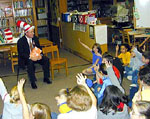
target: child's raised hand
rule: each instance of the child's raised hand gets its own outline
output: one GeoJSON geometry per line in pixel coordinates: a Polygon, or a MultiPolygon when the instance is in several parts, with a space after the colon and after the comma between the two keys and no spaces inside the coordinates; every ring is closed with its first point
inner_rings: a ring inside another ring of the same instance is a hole
{"type": "Polygon", "coordinates": [[[119,45],[116,46],[116,51],[119,51],[119,45]]]}
{"type": "Polygon", "coordinates": [[[78,85],[82,85],[85,86],[86,84],[85,80],[88,78],[85,76],[84,77],[82,73],[78,73],[76,77],[77,79],[77,83],[78,85]]]}
{"type": "Polygon", "coordinates": [[[22,79],[18,81],[18,83],[17,88],[19,93],[22,92],[23,86],[25,82],[25,79],[23,77],[22,79]]]}

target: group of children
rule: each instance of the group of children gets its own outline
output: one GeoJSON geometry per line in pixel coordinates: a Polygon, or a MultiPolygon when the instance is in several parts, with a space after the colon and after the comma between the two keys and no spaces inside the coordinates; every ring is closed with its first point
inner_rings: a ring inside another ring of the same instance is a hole
{"type": "Polygon", "coordinates": [[[80,73],[76,75],[77,83],[76,87],[70,88],[65,88],[60,90],[58,94],[55,98],[60,112],[57,117],[54,117],[50,110],[50,109],[47,105],[39,103],[35,103],[31,105],[27,104],[23,90],[23,86],[25,82],[25,79],[21,79],[15,87],[11,91],[9,95],[4,85],[2,80],[0,78],[0,94],[4,102],[4,106],[3,110],[2,119],[56,119],[54,118],[61,119],[84,119],[82,118],[89,119],[149,119],[150,117],[150,64],[150,52],[146,51],[139,52],[136,47],[132,47],[131,52],[127,50],[129,49],[123,43],[121,46],[121,52],[122,53],[118,54],[119,46],[116,47],[116,56],[115,58],[107,52],[102,55],[101,47],[97,44],[94,44],[92,48],[90,48],[78,39],[81,45],[89,50],[93,55],[93,59],[92,66],[84,70],[80,73]],[[128,96],[126,96],[124,88],[122,86],[122,80],[124,76],[132,80],[131,88],[133,86],[137,88],[137,92],[132,93],[129,97],[134,97],[129,99],[133,104],[129,106],[129,100],[128,96]],[[86,78],[89,75],[93,75],[93,79],[90,80],[86,78]]]}

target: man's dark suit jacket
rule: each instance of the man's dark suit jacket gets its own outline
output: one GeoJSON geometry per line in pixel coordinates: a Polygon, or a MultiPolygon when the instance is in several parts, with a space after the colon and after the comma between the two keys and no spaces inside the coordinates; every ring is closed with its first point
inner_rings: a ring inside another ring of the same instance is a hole
{"type": "MultiPolygon", "coordinates": [[[[30,56],[30,48],[26,37],[24,35],[23,37],[19,39],[17,43],[18,55],[18,61],[19,67],[24,68],[28,61],[30,56]]],[[[41,49],[38,38],[35,36],[32,38],[32,43],[35,48],[35,46],[41,49]]]]}

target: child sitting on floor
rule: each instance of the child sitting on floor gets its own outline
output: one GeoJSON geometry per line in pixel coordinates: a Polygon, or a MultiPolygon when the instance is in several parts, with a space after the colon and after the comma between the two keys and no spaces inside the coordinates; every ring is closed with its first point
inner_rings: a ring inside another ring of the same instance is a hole
{"type": "Polygon", "coordinates": [[[23,92],[23,88],[25,81],[25,79],[20,79],[22,80],[18,81],[18,85],[17,86],[18,92],[22,106],[23,113],[22,115],[23,119],[51,119],[51,112],[49,107],[45,104],[40,103],[36,103],[32,104],[30,109],[28,108],[24,93],[23,92]]]}
{"type": "Polygon", "coordinates": [[[132,84],[137,84],[137,80],[138,72],[141,66],[145,65],[144,64],[141,59],[142,53],[141,53],[138,51],[136,47],[133,47],[131,50],[131,57],[130,64],[126,73],[127,77],[127,79],[132,80],[132,84]],[[139,52],[138,54],[139,55],[135,55],[138,53],[137,52],[139,52]]]}
{"type": "Polygon", "coordinates": [[[76,76],[77,80],[78,86],[76,86],[73,88],[68,92],[67,101],[68,106],[72,109],[72,111],[68,113],[59,114],[58,117],[58,119],[84,119],[82,118],[89,119],[97,119],[97,109],[96,107],[97,101],[94,95],[88,86],[87,87],[86,81],[87,77],[85,75],[85,77],[81,74],[79,74],[76,76]]]}
{"type": "Polygon", "coordinates": [[[92,52],[93,56],[92,66],[88,68],[83,70],[82,73],[86,75],[96,74],[94,73],[96,73],[94,69],[94,66],[100,65],[102,62],[102,55],[101,54],[102,52],[99,44],[95,43],[92,48],[93,49],[90,48],[86,45],[79,40],[81,39],[78,39],[80,44],[83,46],[91,52],[92,52]]]}
{"type": "Polygon", "coordinates": [[[94,94],[95,94],[97,98],[98,106],[100,104],[103,98],[103,94],[105,89],[108,85],[112,85],[112,84],[109,77],[107,75],[106,67],[104,63],[103,62],[100,66],[100,69],[97,65],[97,70],[95,67],[96,75],[96,82],[97,84],[94,88],[94,94]],[[100,71],[101,72],[98,71],[99,69],[100,71]]]}
{"type": "Polygon", "coordinates": [[[72,110],[69,106],[68,108],[67,101],[67,97],[69,93],[69,91],[72,89],[67,89],[69,88],[65,89],[61,89],[59,92],[58,96],[55,97],[55,98],[57,102],[57,104],[59,108],[59,112],[62,113],[68,113],[72,111],[72,110]]]}
{"type": "Polygon", "coordinates": [[[121,52],[118,56],[119,47],[117,44],[116,49],[116,57],[120,58],[122,61],[124,68],[126,74],[127,71],[130,63],[130,59],[131,53],[129,51],[129,46],[126,44],[122,44],[121,47],[121,51],[120,49],[121,52]]]}
{"type": "Polygon", "coordinates": [[[4,103],[2,118],[3,119],[23,119],[22,107],[19,96],[17,88],[17,86],[14,86],[11,90],[9,95],[7,91],[7,90],[1,78],[0,79],[0,94],[4,103]]]}

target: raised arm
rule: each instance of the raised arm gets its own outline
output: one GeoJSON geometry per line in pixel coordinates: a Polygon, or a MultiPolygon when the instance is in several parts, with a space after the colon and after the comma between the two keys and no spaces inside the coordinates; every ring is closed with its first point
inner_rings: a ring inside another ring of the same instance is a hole
{"type": "Polygon", "coordinates": [[[142,60],[142,53],[139,52],[136,47],[133,47],[133,51],[136,55],[136,57],[140,60],[142,60]]]}
{"type": "Polygon", "coordinates": [[[116,76],[112,67],[112,64],[110,63],[108,63],[108,61],[105,62],[107,69],[106,68],[108,75],[109,79],[110,78],[112,85],[114,85],[118,87],[122,92],[122,93],[126,93],[125,92],[121,85],[120,84],[120,83],[116,76]]]}
{"type": "Polygon", "coordinates": [[[78,39],[80,44],[91,52],[92,52],[92,49],[88,47],[88,46],[81,42],[80,38],[78,39]]]}
{"type": "Polygon", "coordinates": [[[18,87],[17,85],[19,96],[20,96],[20,100],[22,104],[23,110],[23,119],[30,119],[29,109],[28,108],[27,103],[25,99],[25,97],[23,93],[23,86],[25,82],[25,79],[20,79],[22,80],[18,81],[18,87]]]}
{"type": "Polygon", "coordinates": [[[97,100],[95,96],[91,90],[87,85],[85,81],[87,77],[82,75],[80,72],[79,75],[78,73],[76,77],[77,79],[77,84],[79,85],[83,85],[87,90],[92,100],[92,105],[96,106],[97,104],[97,100]]]}
{"type": "Polygon", "coordinates": [[[8,93],[7,94],[7,90],[1,78],[0,79],[0,94],[2,98],[3,102],[5,98],[5,97],[8,93]]]}
{"type": "Polygon", "coordinates": [[[116,52],[115,56],[118,57],[119,45],[117,45],[116,48],[116,52]]]}

